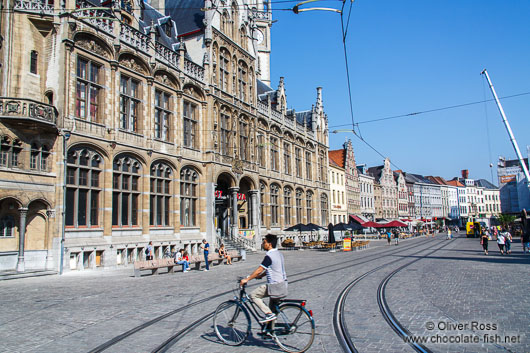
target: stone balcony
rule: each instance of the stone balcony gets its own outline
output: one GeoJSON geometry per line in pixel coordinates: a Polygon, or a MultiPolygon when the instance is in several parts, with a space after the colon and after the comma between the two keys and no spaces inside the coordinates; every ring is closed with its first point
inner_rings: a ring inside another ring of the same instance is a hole
{"type": "Polygon", "coordinates": [[[24,98],[0,97],[0,119],[2,122],[27,123],[28,127],[32,124],[37,128],[48,128],[53,130],[57,130],[57,119],[58,113],[55,107],[35,100],[24,98]]]}

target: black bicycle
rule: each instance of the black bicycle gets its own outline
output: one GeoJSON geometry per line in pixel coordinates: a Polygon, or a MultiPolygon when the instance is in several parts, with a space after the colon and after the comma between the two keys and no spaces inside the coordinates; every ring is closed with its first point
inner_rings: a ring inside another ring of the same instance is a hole
{"type": "Polygon", "coordinates": [[[263,323],[258,322],[264,317],[261,311],[246,293],[245,286],[239,286],[240,279],[238,279],[238,288],[234,291],[237,295],[231,300],[224,302],[217,307],[213,319],[214,329],[217,336],[223,343],[233,346],[241,345],[251,332],[251,314],[261,327],[260,335],[264,338],[268,337],[273,339],[281,349],[287,352],[305,352],[313,343],[315,332],[315,325],[312,315],[312,311],[306,309],[306,300],[288,299],[277,299],[271,300],[271,310],[278,316],[275,320],[263,323]]]}

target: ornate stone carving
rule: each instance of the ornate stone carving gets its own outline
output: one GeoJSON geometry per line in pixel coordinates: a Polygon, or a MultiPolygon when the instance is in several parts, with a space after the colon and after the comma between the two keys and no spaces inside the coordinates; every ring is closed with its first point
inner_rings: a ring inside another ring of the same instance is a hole
{"type": "Polygon", "coordinates": [[[237,157],[233,160],[232,165],[232,171],[236,174],[243,174],[244,170],[243,169],[243,162],[237,157]]]}
{"type": "Polygon", "coordinates": [[[130,69],[134,71],[139,72],[145,74],[145,69],[133,58],[129,58],[131,59],[124,59],[120,60],[120,65],[121,65],[130,69]]]}
{"type": "Polygon", "coordinates": [[[76,45],[79,47],[92,52],[98,55],[102,56],[106,58],[109,58],[109,54],[107,50],[106,50],[100,45],[93,40],[78,40],[80,41],[76,41],[76,45]]]}
{"type": "Polygon", "coordinates": [[[173,80],[172,80],[165,74],[156,74],[154,79],[159,82],[167,86],[174,87],[172,88],[177,88],[173,80]]]}

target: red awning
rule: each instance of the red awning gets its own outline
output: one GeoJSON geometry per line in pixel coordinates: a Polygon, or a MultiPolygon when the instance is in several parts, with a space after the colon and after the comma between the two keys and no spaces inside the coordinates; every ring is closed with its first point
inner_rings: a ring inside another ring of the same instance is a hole
{"type": "MultiPolygon", "coordinates": [[[[355,215],[350,215],[350,218],[354,220],[356,222],[362,225],[363,226],[365,226],[366,223],[369,223],[359,217],[355,215]]],[[[369,227],[371,226],[366,226],[369,227]]]]}
{"type": "Polygon", "coordinates": [[[381,228],[386,226],[383,224],[377,223],[372,221],[368,221],[361,225],[364,227],[366,227],[381,228]]]}
{"type": "Polygon", "coordinates": [[[396,220],[390,222],[383,226],[390,227],[407,227],[407,224],[404,223],[400,221],[396,220]]]}

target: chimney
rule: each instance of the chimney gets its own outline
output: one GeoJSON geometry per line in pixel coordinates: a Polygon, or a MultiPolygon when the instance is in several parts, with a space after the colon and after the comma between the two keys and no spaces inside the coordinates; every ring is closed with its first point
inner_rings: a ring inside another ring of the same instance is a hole
{"type": "Polygon", "coordinates": [[[466,169],[462,170],[461,169],[461,174],[463,179],[468,179],[469,175],[469,171],[466,169]]]}

